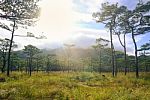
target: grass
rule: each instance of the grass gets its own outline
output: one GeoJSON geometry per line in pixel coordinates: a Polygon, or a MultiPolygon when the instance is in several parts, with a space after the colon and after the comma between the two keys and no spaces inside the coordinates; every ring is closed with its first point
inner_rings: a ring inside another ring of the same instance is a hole
{"type": "Polygon", "coordinates": [[[102,74],[86,72],[73,72],[67,73],[60,72],[42,73],[43,72],[38,73],[34,73],[31,77],[23,73],[21,73],[15,72],[11,74],[11,77],[7,77],[1,73],[0,76],[6,78],[6,82],[0,82],[0,99],[21,100],[42,100],[40,99],[47,100],[149,100],[150,98],[150,73],[144,74],[144,73],[139,76],[142,76],[138,79],[135,78],[133,73],[131,73],[126,76],[122,75],[124,74],[119,72],[118,77],[113,78],[112,76],[111,78],[111,73],[102,73],[106,76],[104,77],[103,78],[102,74]]]}

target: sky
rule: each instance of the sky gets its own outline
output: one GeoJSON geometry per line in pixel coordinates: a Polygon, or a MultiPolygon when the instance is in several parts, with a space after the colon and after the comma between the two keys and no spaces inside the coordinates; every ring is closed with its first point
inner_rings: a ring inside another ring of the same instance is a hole
{"type": "MultiPolygon", "coordinates": [[[[31,27],[28,29],[20,29],[16,30],[15,34],[23,35],[30,31],[36,35],[36,36],[40,35],[44,35],[48,38],[46,39],[25,38],[17,37],[15,37],[14,40],[19,46],[18,50],[19,49],[21,49],[26,45],[31,44],[36,46],[41,49],[59,48],[64,46],[64,44],[75,44],[76,47],[86,48],[90,48],[91,46],[95,44],[95,39],[101,37],[110,40],[109,33],[109,32],[106,28],[105,29],[103,24],[94,22],[96,21],[92,19],[92,13],[95,12],[99,11],[101,4],[102,3],[108,1],[110,2],[110,0],[43,0],[40,2],[41,10],[41,14],[38,21],[36,26],[35,27],[31,27]]],[[[129,7],[127,8],[133,9],[138,1],[139,0],[111,0],[111,3],[117,3],[118,1],[119,5],[125,5],[129,7]]],[[[138,46],[138,47],[149,40],[150,34],[146,34],[146,35],[137,36],[136,39],[138,46]]],[[[127,50],[128,54],[133,54],[134,50],[132,40],[130,35],[127,35],[127,50]]],[[[113,36],[113,40],[115,47],[115,49],[119,50],[123,50],[116,36],[113,36]]],[[[0,37],[3,38],[7,37],[10,38],[10,33],[1,29],[0,30],[0,37]]],[[[145,1],[149,1],[147,0],[142,0],[145,1]]]]}

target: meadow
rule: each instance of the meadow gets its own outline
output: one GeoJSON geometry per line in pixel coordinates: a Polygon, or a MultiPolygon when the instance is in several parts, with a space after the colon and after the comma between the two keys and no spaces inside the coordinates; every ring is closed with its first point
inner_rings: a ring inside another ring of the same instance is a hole
{"type": "Polygon", "coordinates": [[[5,82],[0,82],[0,100],[2,99],[9,100],[150,100],[150,73],[144,74],[146,73],[141,73],[139,79],[136,79],[134,73],[130,73],[129,72],[127,76],[124,76],[124,73],[118,73],[118,77],[113,77],[112,78],[111,73],[106,73],[98,74],[100,73],[82,72],[69,72],[71,73],[63,72],[53,72],[45,73],[41,72],[37,73],[35,71],[31,77],[28,75],[24,73],[17,72],[13,72],[10,77],[6,77],[4,74],[0,74],[0,78],[6,78],[5,82]]]}

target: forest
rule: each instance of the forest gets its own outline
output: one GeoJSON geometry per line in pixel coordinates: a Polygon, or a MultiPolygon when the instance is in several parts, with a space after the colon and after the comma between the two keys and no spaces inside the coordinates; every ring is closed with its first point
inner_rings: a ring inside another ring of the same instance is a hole
{"type": "Polygon", "coordinates": [[[133,9],[131,9],[124,5],[120,5],[117,1],[116,3],[106,2],[101,3],[100,7],[102,7],[97,11],[92,11],[92,18],[96,24],[101,24],[104,26],[104,30],[107,30],[108,39],[104,38],[101,34],[95,38],[94,43],[86,48],[77,46],[77,44],[71,42],[67,43],[63,43],[61,47],[48,49],[39,47],[31,42],[31,44],[25,45],[22,42],[23,48],[20,47],[15,40],[16,37],[27,38],[33,38],[37,40],[48,40],[47,36],[42,34],[37,37],[36,33],[30,32],[29,28],[32,27],[34,28],[38,22],[42,9],[39,4],[43,0],[0,0],[0,34],[4,34],[6,32],[9,37],[4,35],[0,35],[0,99],[3,100],[63,100],[149,100],[150,96],[150,41],[147,35],[148,42],[145,37],[141,39],[145,42],[141,42],[140,46],[137,41],[137,37],[145,35],[150,34],[150,0],[139,0],[133,9]],[[128,52],[128,41],[129,35],[131,39],[132,47],[135,50],[131,53],[128,52]],[[28,31],[22,35],[18,34],[16,30],[23,29],[28,31]],[[116,48],[116,45],[120,45],[121,50],[116,48]],[[113,41],[118,40],[117,44],[113,41]]]}

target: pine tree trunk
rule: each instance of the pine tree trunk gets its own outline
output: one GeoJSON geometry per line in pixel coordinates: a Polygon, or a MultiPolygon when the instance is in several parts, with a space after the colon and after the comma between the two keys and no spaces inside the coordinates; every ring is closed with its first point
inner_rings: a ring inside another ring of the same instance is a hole
{"type": "Polygon", "coordinates": [[[125,67],[125,76],[127,73],[127,60],[126,51],[126,47],[124,47],[124,55],[125,67]]]}
{"type": "Polygon", "coordinates": [[[135,61],[136,73],[136,78],[140,77],[139,76],[139,71],[138,62],[137,49],[137,45],[135,40],[133,28],[131,28],[132,30],[132,37],[134,45],[135,51],[135,61]]]}
{"type": "Polygon", "coordinates": [[[144,60],[145,72],[147,72],[146,58],[145,51],[144,49],[144,60]]]}
{"type": "Polygon", "coordinates": [[[127,67],[128,69],[127,64],[127,60],[126,47],[126,42],[125,33],[124,35],[124,55],[125,67],[125,76],[127,73],[127,67]]]}
{"type": "Polygon", "coordinates": [[[31,77],[32,74],[32,57],[30,57],[29,60],[29,73],[31,77]]]}
{"type": "Polygon", "coordinates": [[[4,50],[3,51],[3,62],[2,69],[1,70],[3,74],[5,72],[6,60],[6,56],[4,50]]]}
{"type": "Polygon", "coordinates": [[[112,75],[114,78],[115,74],[115,67],[114,63],[115,65],[114,60],[114,50],[112,38],[112,27],[110,27],[110,34],[111,46],[111,53],[112,59],[111,57],[112,70],[112,75]]]}
{"type": "Polygon", "coordinates": [[[28,72],[28,57],[26,60],[26,64],[25,71],[27,75],[28,72]]]}
{"type": "Polygon", "coordinates": [[[37,61],[37,70],[36,68],[37,72],[38,74],[39,67],[38,62],[38,58],[37,61]]]}
{"type": "Polygon", "coordinates": [[[114,75],[117,76],[118,70],[117,62],[116,58],[115,49],[113,53],[114,53],[114,64],[115,66],[114,71],[115,69],[114,75]]]}
{"type": "Polygon", "coordinates": [[[11,75],[10,74],[9,71],[10,73],[10,61],[11,59],[10,58],[12,45],[14,36],[15,28],[16,24],[15,20],[14,20],[12,33],[9,47],[8,56],[8,61],[7,72],[7,76],[11,75]]]}
{"type": "Polygon", "coordinates": [[[99,52],[99,72],[101,75],[101,49],[99,52]]]}

